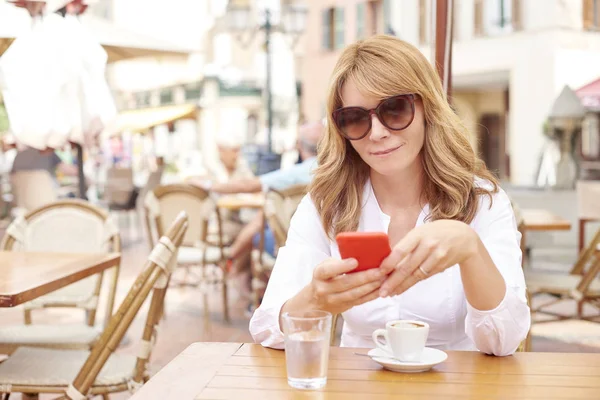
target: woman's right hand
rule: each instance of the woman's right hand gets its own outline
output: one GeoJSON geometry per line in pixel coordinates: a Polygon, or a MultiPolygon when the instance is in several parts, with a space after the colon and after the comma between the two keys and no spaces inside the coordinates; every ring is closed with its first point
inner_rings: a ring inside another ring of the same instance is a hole
{"type": "Polygon", "coordinates": [[[387,276],[378,268],[358,272],[348,273],[359,265],[354,258],[342,260],[329,258],[317,266],[313,272],[313,278],[307,289],[310,297],[309,302],[313,308],[330,312],[334,314],[342,313],[353,307],[370,301],[379,297],[379,289],[387,276]]]}

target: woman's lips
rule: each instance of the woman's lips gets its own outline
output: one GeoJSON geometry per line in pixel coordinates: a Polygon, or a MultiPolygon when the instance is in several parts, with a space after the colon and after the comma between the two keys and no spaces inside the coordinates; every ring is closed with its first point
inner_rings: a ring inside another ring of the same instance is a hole
{"type": "Polygon", "coordinates": [[[386,156],[390,154],[398,149],[404,145],[400,145],[395,147],[381,151],[371,152],[372,155],[377,156],[386,156]]]}

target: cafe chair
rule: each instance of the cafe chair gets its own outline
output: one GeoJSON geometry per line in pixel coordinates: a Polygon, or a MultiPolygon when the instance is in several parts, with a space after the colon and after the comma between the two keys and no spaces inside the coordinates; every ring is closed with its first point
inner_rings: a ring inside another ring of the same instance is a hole
{"type": "MultiPolygon", "coordinates": [[[[142,187],[136,200],[136,205],[135,205],[137,217],[139,221],[145,221],[145,199],[148,193],[153,190],[160,185],[162,178],[163,173],[163,169],[161,168],[154,171],[150,172],[146,181],[146,184],[142,187]]],[[[146,232],[147,226],[145,222],[141,222],[141,229],[144,234],[149,244],[149,249],[153,248],[154,244],[154,239],[151,232],[146,232]]]]}
{"type": "Polygon", "coordinates": [[[5,361],[0,364],[0,393],[26,393],[34,398],[41,393],[63,394],[63,399],[81,400],[98,394],[107,400],[110,393],[130,391],[135,392],[149,379],[147,367],[156,337],[156,330],[170,276],[176,264],[176,252],[182,241],[188,226],[188,219],[185,213],[180,213],[152,250],[144,267],[117,311],[112,317],[91,351],[83,350],[63,350],[27,347],[20,347],[5,361]],[[141,340],[136,355],[123,354],[115,352],[132,322],[150,293],[152,293],[141,340]]]}
{"type": "Polygon", "coordinates": [[[148,192],[144,201],[146,228],[152,237],[163,235],[163,228],[178,213],[183,210],[190,216],[190,224],[178,254],[177,261],[178,266],[185,269],[184,281],[174,283],[180,286],[187,286],[202,287],[205,316],[207,318],[209,305],[206,290],[206,285],[215,283],[221,286],[222,292],[224,319],[229,322],[227,271],[225,265],[227,259],[228,249],[222,234],[222,224],[219,210],[207,191],[195,186],[186,184],[170,184],[156,187],[153,191],[148,192]],[[201,276],[192,281],[188,279],[193,276],[191,268],[200,266],[201,276]],[[210,221],[216,221],[216,235],[212,237],[208,234],[210,221]]]}
{"type": "Polygon", "coordinates": [[[555,298],[532,309],[532,314],[537,313],[543,314],[553,317],[551,321],[570,319],[576,318],[596,322],[600,315],[584,316],[583,309],[585,304],[591,304],[600,310],[600,282],[597,277],[600,270],[600,230],[598,230],[592,240],[582,251],[568,274],[537,271],[529,269],[525,269],[525,277],[529,293],[533,297],[545,294],[555,298]],[[548,307],[564,300],[574,300],[578,303],[576,315],[563,315],[547,310],[548,307]]]}
{"type": "MultiPolygon", "coordinates": [[[[101,288],[105,278],[108,282],[108,292],[104,324],[110,319],[114,306],[119,269],[119,264],[108,270],[80,281],[24,304],[24,325],[0,326],[0,347],[4,352],[8,348],[23,345],[43,346],[65,348],[88,348],[99,335],[100,331],[95,325],[101,288]],[[85,322],[78,324],[32,324],[32,311],[51,307],[76,308],[85,311],[85,322]]],[[[55,202],[34,210],[23,216],[17,217],[9,227],[0,244],[0,249],[4,251],[92,252],[100,253],[121,251],[120,235],[116,226],[107,212],[85,201],[73,199],[55,202]]]]}
{"type": "Polygon", "coordinates": [[[600,184],[598,181],[584,180],[578,180],[576,184],[577,201],[578,233],[578,249],[581,253],[585,245],[585,227],[588,222],[599,221],[600,219],[600,204],[597,200],[600,193],[600,184]]]}
{"type": "Polygon", "coordinates": [[[300,202],[307,192],[307,185],[295,185],[280,191],[272,189],[267,192],[265,198],[263,225],[260,232],[260,238],[258,248],[253,249],[251,255],[252,283],[252,289],[255,308],[258,308],[272,270],[275,263],[275,258],[265,251],[265,239],[264,235],[266,223],[268,223],[275,239],[275,252],[279,248],[284,246],[287,239],[287,234],[292,217],[296,210],[300,202]]]}

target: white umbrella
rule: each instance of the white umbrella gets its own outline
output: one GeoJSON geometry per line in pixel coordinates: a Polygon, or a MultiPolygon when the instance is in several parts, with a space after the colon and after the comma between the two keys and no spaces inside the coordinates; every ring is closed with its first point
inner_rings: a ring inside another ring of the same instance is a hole
{"type": "Polygon", "coordinates": [[[106,52],[81,25],[75,16],[78,10],[68,5],[69,14],[64,17],[54,14],[34,16],[31,30],[20,35],[0,58],[0,84],[13,134],[17,143],[40,149],[61,147],[70,142],[75,144],[78,149],[80,195],[84,197],[84,182],[81,146],[92,143],[92,139],[101,132],[110,121],[116,117],[116,108],[104,77],[107,56],[106,52]]]}
{"type": "Polygon", "coordinates": [[[116,109],[104,77],[104,70],[107,58],[106,53],[98,43],[94,41],[74,16],[69,15],[64,18],[51,14],[42,19],[36,18],[32,30],[26,34],[19,37],[0,59],[0,84],[2,88],[12,131],[18,141],[28,146],[40,149],[62,147],[67,141],[82,145],[90,143],[92,138],[101,132],[105,125],[116,117],[116,109]]]}

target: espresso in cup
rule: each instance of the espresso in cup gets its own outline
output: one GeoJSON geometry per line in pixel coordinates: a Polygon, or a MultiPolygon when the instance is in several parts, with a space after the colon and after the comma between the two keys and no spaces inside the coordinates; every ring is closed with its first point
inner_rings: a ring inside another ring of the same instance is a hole
{"type": "Polygon", "coordinates": [[[429,331],[429,324],[419,321],[399,320],[387,322],[385,329],[379,329],[373,332],[373,340],[376,346],[385,351],[388,355],[401,361],[419,361],[426,343],[429,331]]]}
{"type": "Polygon", "coordinates": [[[422,323],[415,322],[411,322],[401,321],[403,322],[398,322],[393,324],[392,326],[395,328],[423,328],[426,326],[422,323]]]}

